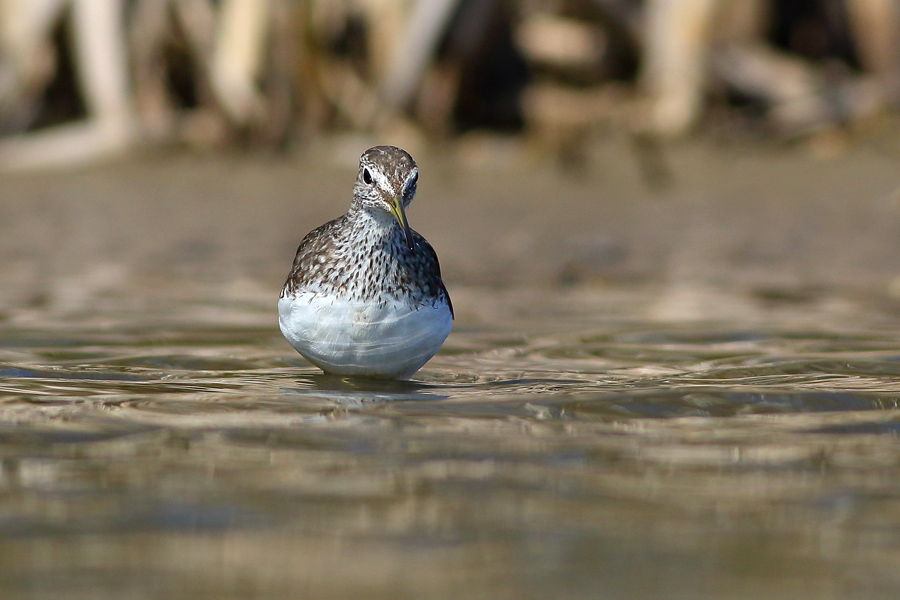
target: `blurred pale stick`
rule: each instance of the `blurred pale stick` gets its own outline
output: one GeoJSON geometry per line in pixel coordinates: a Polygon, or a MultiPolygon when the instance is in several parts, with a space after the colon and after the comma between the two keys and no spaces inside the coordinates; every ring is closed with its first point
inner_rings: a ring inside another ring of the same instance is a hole
{"type": "Polygon", "coordinates": [[[70,5],[72,19],[75,72],[88,115],[87,122],[58,126],[44,131],[19,135],[0,140],[0,168],[15,169],[81,163],[117,153],[131,144],[135,133],[130,97],[125,44],[122,24],[123,0],[43,0],[33,3],[26,0],[4,0],[4,12],[14,18],[21,36],[14,42],[24,47],[42,47],[52,32],[52,26],[66,5],[70,5]]]}

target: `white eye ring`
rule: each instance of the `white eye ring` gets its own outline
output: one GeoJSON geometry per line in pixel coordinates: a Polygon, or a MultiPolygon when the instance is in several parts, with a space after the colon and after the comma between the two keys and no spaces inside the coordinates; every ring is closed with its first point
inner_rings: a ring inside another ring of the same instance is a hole
{"type": "Polygon", "coordinates": [[[372,177],[368,169],[364,167],[363,173],[363,177],[364,181],[367,185],[371,185],[373,181],[372,177]]]}

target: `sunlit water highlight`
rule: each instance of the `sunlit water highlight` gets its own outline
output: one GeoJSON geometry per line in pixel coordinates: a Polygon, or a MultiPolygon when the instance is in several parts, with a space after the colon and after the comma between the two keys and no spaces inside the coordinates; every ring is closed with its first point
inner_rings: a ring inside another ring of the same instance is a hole
{"type": "Polygon", "coordinates": [[[783,297],[674,291],[571,288],[562,290],[459,290],[454,296],[459,318],[444,350],[409,383],[352,381],[323,375],[293,352],[279,335],[270,298],[209,304],[195,299],[134,307],[114,300],[80,311],[10,310],[0,322],[0,598],[345,598],[897,598],[900,585],[900,305],[889,300],[831,295],[783,297]]]}

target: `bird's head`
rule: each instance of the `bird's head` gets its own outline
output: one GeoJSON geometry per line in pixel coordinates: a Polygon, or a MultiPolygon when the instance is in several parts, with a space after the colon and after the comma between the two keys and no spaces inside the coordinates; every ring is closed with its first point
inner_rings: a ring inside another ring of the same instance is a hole
{"type": "Polygon", "coordinates": [[[407,220],[405,212],[416,191],[418,172],[416,163],[406,151],[393,146],[376,146],[365,151],[360,159],[358,176],[354,188],[353,207],[377,214],[390,214],[403,230],[408,247],[413,248],[412,236],[407,220]]]}

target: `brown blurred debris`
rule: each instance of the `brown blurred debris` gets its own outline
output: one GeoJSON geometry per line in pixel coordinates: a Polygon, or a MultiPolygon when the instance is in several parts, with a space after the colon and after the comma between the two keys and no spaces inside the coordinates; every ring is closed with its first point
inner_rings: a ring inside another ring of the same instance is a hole
{"type": "Polygon", "coordinates": [[[709,83],[714,79],[765,104],[775,130],[792,136],[865,118],[895,102],[900,65],[897,37],[900,32],[900,8],[894,0],[847,0],[842,3],[819,1],[763,3],[759,0],[648,0],[647,33],[641,84],[651,101],[647,124],[650,130],[668,137],[686,134],[700,117],[709,83]],[[830,56],[829,36],[837,38],[846,33],[853,51],[864,76],[843,68],[841,77],[834,79],[834,62],[818,65],[810,59],[823,60],[830,56]],[[779,28],[770,37],[785,45],[781,48],[766,41],[766,25],[774,20],[779,28]],[[793,50],[809,53],[806,60],[793,50]]]}
{"type": "Polygon", "coordinates": [[[49,0],[43,3],[26,0],[0,0],[0,44],[13,80],[5,89],[2,116],[33,113],[55,72],[52,29],[62,18],[68,22],[77,87],[86,108],[83,120],[0,139],[0,167],[11,169],[58,165],[95,160],[147,142],[160,143],[183,141],[218,142],[228,130],[261,132],[265,144],[285,137],[287,127],[286,86],[273,84],[263,93],[258,82],[274,67],[281,70],[276,82],[290,81],[286,23],[290,23],[286,0],[227,0],[216,5],[208,0],[136,0],[127,6],[125,0],[49,0]],[[189,83],[179,91],[184,97],[176,100],[171,92],[173,69],[189,73],[189,83]]]}
{"type": "Polygon", "coordinates": [[[808,134],[823,129],[873,116],[887,107],[887,101],[883,89],[873,77],[846,76],[837,81],[829,82],[826,75],[802,59],[774,51],[771,47],[755,44],[743,46],[731,46],[718,53],[711,62],[711,68],[722,81],[743,94],[764,100],[769,107],[767,114],[773,128],[779,135],[792,136],[808,134]]]}
{"type": "Polygon", "coordinates": [[[0,165],[5,168],[66,164],[110,156],[128,147],[135,134],[127,67],[121,2],[117,0],[48,0],[44,2],[29,2],[25,0],[1,0],[0,5],[0,49],[9,63],[7,67],[15,74],[6,96],[10,114],[35,114],[40,94],[54,74],[55,68],[49,43],[54,27],[66,9],[72,34],[71,50],[74,61],[74,72],[86,113],[84,121],[59,126],[36,133],[20,133],[0,140],[0,165]]]}
{"type": "MultiPolygon", "coordinates": [[[[637,148],[658,147],[657,140],[686,135],[702,122],[710,105],[759,107],[752,117],[760,129],[790,138],[858,122],[900,104],[900,6],[893,0],[338,0],[0,0],[0,169],[91,161],[145,145],[220,146],[226,144],[276,146],[332,131],[357,131],[388,138],[396,132],[444,138],[475,129],[528,134],[530,144],[564,161],[582,161],[592,136],[623,132],[637,148]],[[63,81],[70,86],[67,112],[53,115],[60,105],[49,101],[63,81]]],[[[643,163],[661,165],[661,152],[640,150],[643,163]]]]}

